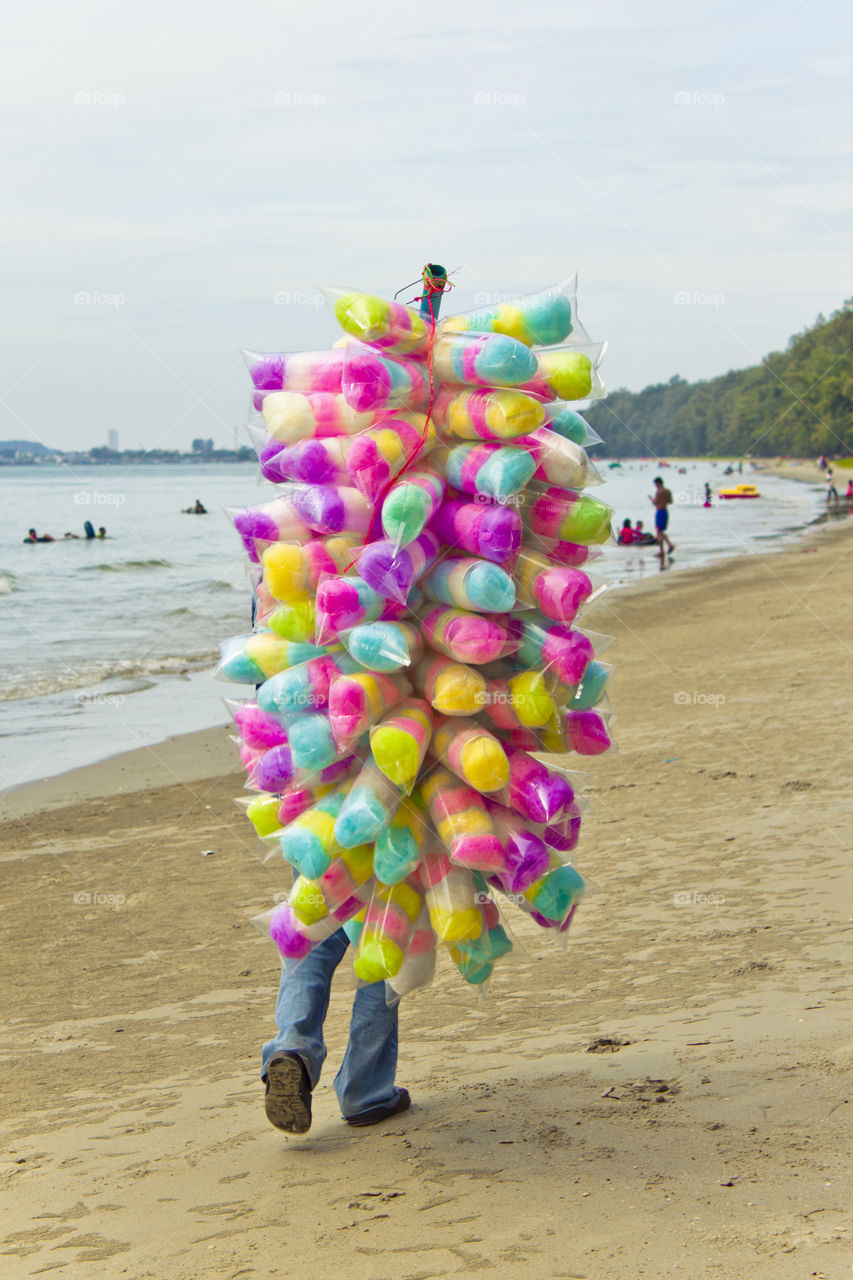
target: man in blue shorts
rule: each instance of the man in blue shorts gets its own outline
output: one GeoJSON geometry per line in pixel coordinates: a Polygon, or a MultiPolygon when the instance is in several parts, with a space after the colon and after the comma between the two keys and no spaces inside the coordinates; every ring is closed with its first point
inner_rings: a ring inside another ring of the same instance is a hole
{"type": "Polygon", "coordinates": [[[672,492],[665,486],[661,477],[654,477],[655,493],[650,497],[655,509],[655,525],[657,536],[656,540],[663,556],[666,547],[671,553],[675,548],[666,532],[668,525],[668,508],[673,502],[672,492]]]}

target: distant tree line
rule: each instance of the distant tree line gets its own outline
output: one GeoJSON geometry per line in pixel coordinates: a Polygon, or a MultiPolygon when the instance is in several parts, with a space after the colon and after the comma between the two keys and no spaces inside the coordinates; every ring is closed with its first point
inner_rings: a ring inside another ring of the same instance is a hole
{"type": "Polygon", "coordinates": [[[770,354],[757,366],[692,384],[677,376],[636,393],[618,389],[584,414],[605,442],[597,450],[609,456],[727,456],[736,455],[809,457],[822,454],[839,457],[853,454],[853,298],[827,320],[820,315],[813,326],[791,338],[785,351],[770,354]]]}

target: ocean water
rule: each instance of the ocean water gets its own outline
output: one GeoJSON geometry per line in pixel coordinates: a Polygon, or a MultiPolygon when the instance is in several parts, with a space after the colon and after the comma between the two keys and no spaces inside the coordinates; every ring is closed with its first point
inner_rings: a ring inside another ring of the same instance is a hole
{"type": "Polygon", "coordinates": [[[645,530],[654,533],[654,510],[651,500],[654,476],[660,475],[673,495],[668,534],[676,549],[671,559],[667,556],[662,567],[657,548],[607,546],[594,568],[620,586],[650,575],[707,564],[737,555],[770,553],[825,513],[825,487],[776,477],[745,467],[742,474],[724,475],[725,463],[672,461],[667,467],[653,461],[624,460],[614,468],[605,459],[596,464],[606,483],[589,491],[614,507],[613,527],[617,531],[625,518],[643,521],[645,530]],[[718,490],[742,484],[755,484],[762,496],[758,499],[723,500],[718,497],[718,490]],[[712,507],[704,507],[706,482],[712,490],[712,507]]]}
{"type": "MultiPolygon", "coordinates": [[[[229,721],[222,698],[245,696],[245,689],[210,679],[220,640],[249,629],[250,597],[242,548],[224,509],[267,500],[273,490],[258,484],[255,464],[162,466],[25,467],[0,469],[3,517],[0,562],[0,786],[2,790],[172,736],[229,721]],[[87,519],[108,529],[106,541],[67,540],[30,546],[21,542],[30,526],[61,539],[66,530],[82,534],[87,519]],[[206,517],[181,514],[198,497],[208,509],[206,517]]],[[[739,554],[764,554],[819,516],[824,506],[823,488],[762,475],[725,478],[714,464],[625,462],[612,470],[606,461],[598,463],[606,483],[592,491],[612,506],[617,526],[627,516],[653,526],[652,479],[660,470],[675,497],[670,532],[677,549],[666,573],[739,554]],[[763,495],[761,500],[702,506],[705,480],[716,487],[739,480],[756,482],[763,495]]],[[[654,549],[608,547],[594,567],[619,586],[662,571],[654,549]]]]}
{"type": "Polygon", "coordinates": [[[258,485],[256,464],[225,464],[2,468],[0,472],[3,517],[0,578],[0,789],[54,774],[177,734],[228,721],[222,702],[230,687],[209,678],[221,639],[250,628],[250,596],[241,544],[223,508],[265,501],[273,490],[258,485]],[[63,540],[48,544],[24,545],[22,540],[30,526],[61,539],[66,530],[82,535],[85,520],[107,527],[107,540],[63,540]],[[198,497],[208,509],[206,516],[181,514],[198,497]]]}

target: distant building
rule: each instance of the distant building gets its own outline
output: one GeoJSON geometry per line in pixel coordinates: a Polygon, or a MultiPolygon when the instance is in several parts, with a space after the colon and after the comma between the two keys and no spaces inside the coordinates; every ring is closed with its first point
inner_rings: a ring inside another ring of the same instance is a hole
{"type": "Polygon", "coordinates": [[[107,433],[107,447],[112,451],[118,452],[119,447],[119,440],[118,431],[115,429],[109,429],[107,433]]]}

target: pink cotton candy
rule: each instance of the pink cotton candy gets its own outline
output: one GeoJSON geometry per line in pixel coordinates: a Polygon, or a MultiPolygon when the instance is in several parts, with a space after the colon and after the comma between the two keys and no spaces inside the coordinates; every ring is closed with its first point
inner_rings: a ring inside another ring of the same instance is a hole
{"type": "Polygon", "coordinates": [[[238,707],[234,713],[234,720],[244,742],[247,746],[266,750],[287,742],[287,736],[284,727],[276,717],[261,710],[254,703],[238,707]]]}

